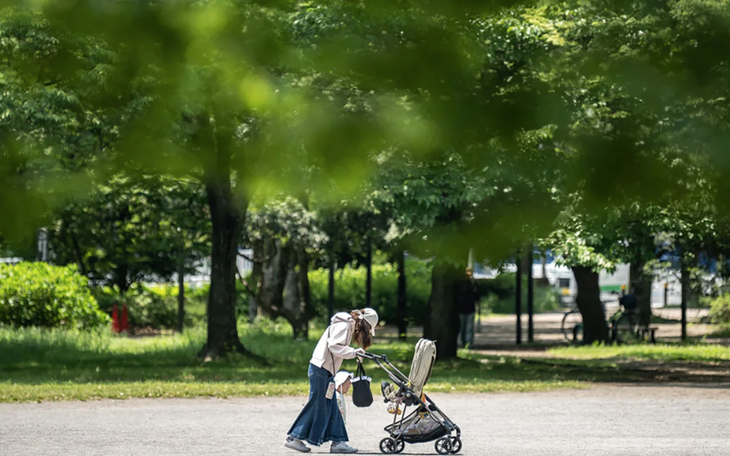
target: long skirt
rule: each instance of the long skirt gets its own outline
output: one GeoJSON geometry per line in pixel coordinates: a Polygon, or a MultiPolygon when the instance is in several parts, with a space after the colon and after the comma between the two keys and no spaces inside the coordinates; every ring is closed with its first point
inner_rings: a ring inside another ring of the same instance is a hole
{"type": "Polygon", "coordinates": [[[318,446],[325,442],[345,442],[349,440],[343,419],[334,394],[331,399],[326,399],[327,385],[334,382],[334,377],[330,372],[323,368],[310,364],[308,374],[310,385],[310,392],[308,401],[287,434],[291,437],[305,441],[312,445],[318,446]]]}

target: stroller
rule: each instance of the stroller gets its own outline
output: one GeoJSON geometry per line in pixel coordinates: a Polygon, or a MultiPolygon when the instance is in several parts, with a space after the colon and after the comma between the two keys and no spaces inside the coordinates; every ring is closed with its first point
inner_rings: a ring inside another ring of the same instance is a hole
{"type": "Polygon", "coordinates": [[[436,404],[423,392],[423,388],[430,377],[436,354],[435,342],[421,338],[417,343],[409,377],[407,377],[388,361],[387,357],[368,353],[360,356],[374,361],[386,372],[393,384],[385,381],[380,384],[385,403],[389,403],[389,411],[394,414],[393,423],[385,427],[385,431],[389,433],[389,437],[382,439],[379,446],[382,453],[391,454],[403,452],[406,443],[413,444],[435,441],[435,451],[440,454],[457,454],[462,448],[460,428],[450,420],[436,404]],[[410,407],[416,408],[408,416],[405,411],[410,407]]]}

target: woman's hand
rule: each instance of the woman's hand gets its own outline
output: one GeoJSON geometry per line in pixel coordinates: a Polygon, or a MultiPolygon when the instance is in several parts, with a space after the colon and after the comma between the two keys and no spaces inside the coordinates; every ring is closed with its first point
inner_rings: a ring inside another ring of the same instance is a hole
{"type": "Polygon", "coordinates": [[[359,362],[362,362],[362,356],[367,352],[362,348],[358,348],[356,349],[355,350],[355,355],[356,355],[359,362]]]}

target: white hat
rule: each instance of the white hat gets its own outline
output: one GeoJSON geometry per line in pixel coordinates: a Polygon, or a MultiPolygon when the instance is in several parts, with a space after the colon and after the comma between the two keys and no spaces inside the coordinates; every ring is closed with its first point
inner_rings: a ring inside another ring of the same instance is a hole
{"type": "Polygon", "coordinates": [[[346,371],[338,371],[334,378],[336,387],[337,388],[338,388],[346,382],[347,380],[352,378],[352,374],[346,371]]]}
{"type": "Polygon", "coordinates": [[[360,314],[359,319],[364,319],[370,326],[371,330],[371,334],[374,335],[375,333],[375,327],[377,326],[379,319],[377,312],[371,308],[364,308],[360,314]]]}

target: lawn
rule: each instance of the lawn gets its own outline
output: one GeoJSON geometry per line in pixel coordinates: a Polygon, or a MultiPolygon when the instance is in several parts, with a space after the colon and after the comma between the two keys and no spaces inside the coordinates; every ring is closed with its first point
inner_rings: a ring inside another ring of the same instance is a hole
{"type": "MultiPolygon", "coordinates": [[[[0,329],[0,402],[145,397],[227,397],[306,394],[308,390],[306,371],[316,340],[293,341],[288,325],[265,321],[255,326],[242,324],[239,329],[245,346],[270,361],[268,366],[237,356],[224,362],[202,362],[195,356],[203,344],[205,333],[202,328],[190,330],[183,335],[140,337],[115,336],[107,332],[80,332],[32,329],[0,329]]],[[[534,391],[561,388],[580,388],[595,382],[630,382],[657,381],[655,374],[625,368],[618,360],[657,361],[669,362],[686,361],[705,363],[730,362],[730,348],[710,345],[643,345],[627,347],[570,347],[549,349],[550,360],[534,360],[508,356],[481,355],[463,351],[457,360],[437,361],[427,392],[489,392],[534,391]]],[[[387,338],[378,339],[370,351],[387,355],[403,372],[409,369],[416,336],[404,342],[387,338]]],[[[375,394],[379,394],[379,383],[388,377],[371,362],[366,360],[375,394]]],[[[347,361],[342,368],[352,370],[357,366],[354,361],[347,361]]],[[[320,328],[311,330],[314,335],[322,332],[320,328]]]]}
{"type": "Polygon", "coordinates": [[[724,363],[730,362],[730,347],[720,345],[702,344],[661,344],[663,345],[606,346],[562,347],[549,350],[549,354],[557,358],[576,360],[613,360],[617,359],[626,360],[661,362],[724,363]]]}
{"type": "MultiPolygon", "coordinates": [[[[316,340],[294,341],[286,324],[263,323],[257,326],[241,325],[240,331],[243,342],[250,350],[267,358],[270,367],[242,357],[235,357],[225,362],[202,362],[195,357],[204,340],[204,331],[200,329],[188,331],[183,335],[132,338],[112,335],[106,332],[90,333],[33,329],[0,329],[0,402],[105,398],[214,396],[219,397],[307,394],[308,389],[306,371],[316,340]]],[[[464,358],[436,363],[428,392],[480,392],[525,391],[582,387],[581,381],[591,379],[589,372],[556,373],[552,368],[521,363],[514,359],[490,359],[472,356],[465,352],[464,358]]],[[[381,338],[369,351],[386,354],[402,370],[408,370],[416,337],[404,342],[381,338]]],[[[368,361],[375,391],[379,395],[379,383],[388,378],[368,361]]],[[[342,368],[354,370],[356,366],[354,361],[348,361],[342,368]]]]}

